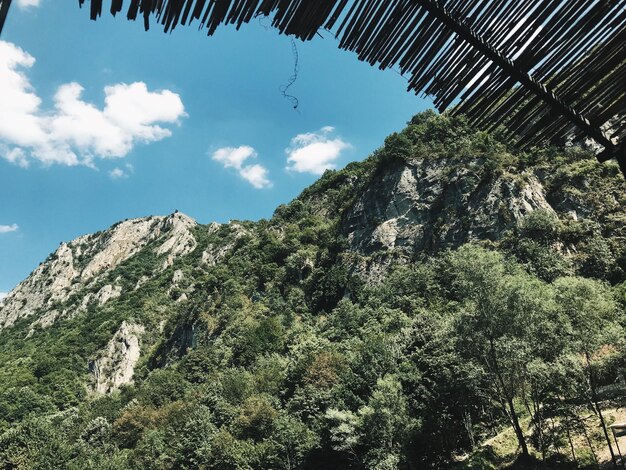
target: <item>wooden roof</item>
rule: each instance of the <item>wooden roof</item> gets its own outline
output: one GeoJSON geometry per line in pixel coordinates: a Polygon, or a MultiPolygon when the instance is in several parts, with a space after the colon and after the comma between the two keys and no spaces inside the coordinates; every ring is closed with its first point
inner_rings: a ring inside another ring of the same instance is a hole
{"type": "Polygon", "coordinates": [[[0,34],[2,30],[4,25],[11,2],[11,0],[0,0],[0,34]]]}
{"type": "MultiPolygon", "coordinates": [[[[606,148],[599,160],[623,156],[626,134],[626,0],[111,0],[106,2],[113,16],[124,9],[128,20],[141,18],[146,28],[155,21],[168,33],[180,24],[196,24],[210,35],[222,24],[234,24],[238,28],[259,15],[271,16],[273,25],[282,33],[310,41],[321,29],[331,31],[339,40],[339,47],[357,53],[359,59],[382,68],[397,67],[409,79],[409,89],[432,96],[439,111],[451,107],[453,113],[464,113],[477,125],[490,129],[503,123],[524,147],[589,136],[606,148]]],[[[103,0],[90,0],[90,18],[96,19],[102,14],[103,0]]],[[[617,159],[626,171],[626,157],[617,159]]]]}

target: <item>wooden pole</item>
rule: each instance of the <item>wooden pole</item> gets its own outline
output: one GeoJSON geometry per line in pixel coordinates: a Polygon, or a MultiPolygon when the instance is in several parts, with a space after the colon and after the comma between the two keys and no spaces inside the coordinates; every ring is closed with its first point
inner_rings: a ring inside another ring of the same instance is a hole
{"type": "Polygon", "coordinates": [[[9,8],[11,4],[11,0],[0,0],[0,35],[1,35],[8,12],[9,8]]]}

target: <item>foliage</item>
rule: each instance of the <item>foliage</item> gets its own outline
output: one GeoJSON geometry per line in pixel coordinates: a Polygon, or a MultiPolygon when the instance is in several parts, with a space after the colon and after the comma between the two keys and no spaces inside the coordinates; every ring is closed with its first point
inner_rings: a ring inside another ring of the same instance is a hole
{"type": "MultiPolygon", "coordinates": [[[[480,179],[513,167],[544,169],[558,160],[563,166],[549,182],[548,197],[564,200],[575,196],[569,179],[601,178],[605,174],[579,159],[580,151],[541,150],[528,155],[514,154],[503,134],[475,131],[465,119],[427,112],[414,117],[405,130],[391,136],[371,158],[328,173],[291,203],[279,207],[271,219],[195,229],[196,250],[163,269],[155,240],[111,272],[102,282],[120,278],[125,294],[103,306],[92,306],[46,328],[32,330],[27,320],[0,334],[0,468],[277,469],[351,468],[366,469],[451,468],[459,455],[467,454],[466,468],[495,468],[502,465],[481,442],[507,431],[519,445],[547,462],[562,457],[568,434],[582,435],[578,417],[585,406],[601,417],[603,410],[598,397],[626,368],[623,309],[626,304],[623,270],[626,251],[608,235],[622,232],[623,224],[616,210],[599,205],[605,225],[594,222],[589,215],[572,220],[542,209],[530,213],[488,248],[473,243],[385,265],[385,275],[376,281],[362,278],[358,268],[373,259],[348,250],[341,218],[370,180],[388,168],[428,158],[479,159],[480,179]],[[104,397],[88,393],[89,366],[125,320],[146,326],[134,383],[104,397]],[[171,279],[177,269],[185,276],[174,290],[171,279]],[[214,264],[202,259],[207,252],[222,254],[214,264]],[[149,281],[134,289],[145,275],[149,281]]],[[[89,293],[83,289],[72,302],[89,293]]],[[[577,452],[582,463],[586,449],[577,452]]]]}

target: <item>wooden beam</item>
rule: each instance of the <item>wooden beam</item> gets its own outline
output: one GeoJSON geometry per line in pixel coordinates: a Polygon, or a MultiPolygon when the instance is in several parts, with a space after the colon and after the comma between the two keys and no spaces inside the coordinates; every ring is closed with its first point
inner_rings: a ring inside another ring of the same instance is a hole
{"type": "Polygon", "coordinates": [[[11,4],[11,0],[0,0],[0,35],[1,35],[7,16],[9,8],[11,4]]]}
{"type": "MultiPolygon", "coordinates": [[[[410,90],[432,96],[436,107],[442,111],[453,105],[455,113],[463,113],[478,126],[491,129],[502,124],[522,148],[590,137],[606,148],[598,160],[614,158],[626,169],[625,143],[626,139],[626,90],[623,85],[626,81],[626,0],[292,0],[109,0],[111,14],[117,14],[125,4],[130,21],[142,17],[146,29],[152,17],[167,33],[180,24],[188,25],[194,21],[211,36],[220,25],[233,24],[238,28],[259,15],[273,16],[272,23],[281,33],[309,41],[324,25],[339,38],[339,48],[357,53],[359,59],[382,68],[398,67],[408,78],[410,90]],[[609,130],[606,125],[615,122],[609,130]]],[[[97,19],[102,11],[104,0],[90,0],[90,17],[97,19]]]]}
{"type": "Polygon", "coordinates": [[[617,156],[617,147],[608,135],[601,129],[592,125],[586,117],[563,101],[563,100],[541,83],[536,80],[522,67],[506,57],[484,40],[469,26],[459,21],[437,0],[419,0],[419,4],[453,31],[461,38],[483,54],[512,78],[521,84],[542,100],[558,113],[566,117],[575,125],[598,143],[604,146],[609,155],[617,156]]]}

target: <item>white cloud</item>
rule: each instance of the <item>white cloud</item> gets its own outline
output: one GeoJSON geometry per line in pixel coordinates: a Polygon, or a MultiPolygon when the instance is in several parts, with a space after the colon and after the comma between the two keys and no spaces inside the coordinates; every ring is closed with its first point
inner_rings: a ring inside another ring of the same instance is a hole
{"type": "Polygon", "coordinates": [[[95,158],[120,158],[126,156],[138,142],[146,143],[158,141],[171,135],[171,131],[159,124],[177,124],[182,117],[186,115],[180,96],[168,90],[151,92],[143,82],[128,84],[122,83],[104,87],[105,101],[102,109],[82,99],[83,86],[74,82],[60,86],[55,94],[53,109],[45,110],[41,108],[42,100],[36,93],[24,71],[34,65],[36,59],[12,43],[0,41],[0,140],[0,156],[10,162],[26,168],[32,160],[45,164],[92,165],[95,158]]]}
{"type": "Polygon", "coordinates": [[[0,234],[14,232],[18,230],[19,228],[20,227],[16,224],[11,224],[13,225],[0,225],[0,234]]]}
{"type": "Polygon", "coordinates": [[[249,182],[254,188],[260,189],[272,186],[272,182],[269,180],[268,175],[269,173],[267,169],[261,165],[255,164],[256,165],[247,166],[243,167],[239,172],[242,178],[249,182]]]}
{"type": "Polygon", "coordinates": [[[7,298],[8,293],[6,292],[0,292],[0,301],[2,301],[6,296],[7,298]]]}
{"type": "Polygon", "coordinates": [[[317,175],[321,175],[325,170],[336,168],[336,162],[339,158],[344,150],[351,148],[350,144],[337,137],[333,138],[331,136],[335,129],[330,126],[325,126],[317,132],[311,133],[300,134],[293,138],[290,145],[286,150],[288,156],[287,161],[287,170],[302,173],[311,173],[317,175]]]}
{"type": "Polygon", "coordinates": [[[134,167],[130,164],[125,164],[124,168],[116,167],[109,171],[110,178],[114,180],[119,179],[125,179],[129,177],[134,171],[134,167]]]}
{"type": "Polygon", "coordinates": [[[40,0],[17,0],[17,6],[21,9],[25,9],[31,7],[38,7],[40,4],[40,0]]]}
{"type": "Polygon", "coordinates": [[[109,176],[113,179],[116,179],[127,178],[128,176],[123,170],[117,167],[115,168],[109,172],[109,176]]]}
{"type": "Polygon", "coordinates": [[[249,159],[257,158],[257,153],[254,148],[247,146],[242,146],[238,147],[224,147],[217,150],[212,154],[212,159],[222,164],[226,168],[232,168],[238,171],[239,175],[257,189],[268,188],[273,186],[272,182],[268,179],[269,172],[266,168],[259,164],[253,164],[245,165],[245,162],[249,159]]]}
{"type": "Polygon", "coordinates": [[[244,162],[248,159],[257,157],[256,151],[251,146],[241,146],[236,148],[228,147],[221,148],[214,152],[212,158],[216,161],[220,163],[226,168],[234,168],[240,170],[244,162]]]}

